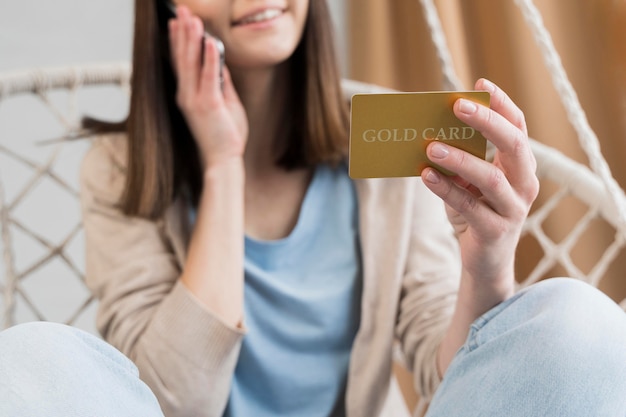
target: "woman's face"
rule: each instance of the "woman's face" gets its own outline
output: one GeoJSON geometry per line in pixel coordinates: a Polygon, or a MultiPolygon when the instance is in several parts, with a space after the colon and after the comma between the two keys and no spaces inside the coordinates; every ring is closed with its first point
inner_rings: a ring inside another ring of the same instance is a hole
{"type": "Polygon", "coordinates": [[[256,68],[272,66],[284,61],[291,56],[300,41],[305,24],[309,6],[309,0],[176,0],[176,5],[185,5],[203,21],[208,32],[221,39],[224,44],[227,64],[233,68],[256,68]]]}

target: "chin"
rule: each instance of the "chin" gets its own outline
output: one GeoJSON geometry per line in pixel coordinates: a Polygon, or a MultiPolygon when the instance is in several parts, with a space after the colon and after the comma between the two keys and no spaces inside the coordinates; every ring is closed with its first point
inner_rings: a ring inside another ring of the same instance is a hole
{"type": "Polygon", "coordinates": [[[289,59],[293,54],[295,47],[267,47],[267,49],[263,48],[261,52],[256,51],[255,53],[243,54],[233,54],[229,56],[227,50],[227,65],[243,69],[266,68],[276,66],[283,63],[289,59]]]}

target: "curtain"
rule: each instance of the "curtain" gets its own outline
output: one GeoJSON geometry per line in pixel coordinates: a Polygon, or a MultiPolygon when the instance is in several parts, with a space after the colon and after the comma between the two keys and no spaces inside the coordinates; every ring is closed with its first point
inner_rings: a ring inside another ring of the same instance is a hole
{"type": "MultiPolygon", "coordinates": [[[[530,136],[543,143],[556,148],[571,158],[586,165],[588,161],[568,120],[539,51],[519,10],[512,0],[435,0],[457,72],[465,87],[471,89],[476,78],[485,77],[500,85],[525,112],[530,136]]],[[[623,161],[626,154],[626,0],[535,0],[592,127],[598,136],[602,152],[621,188],[626,186],[626,165],[623,161]]],[[[405,91],[441,90],[443,79],[419,0],[348,0],[349,54],[349,77],[405,91]]],[[[614,237],[614,231],[606,225],[594,224],[570,254],[583,272],[588,272],[614,237]]],[[[564,238],[584,211],[572,201],[563,201],[558,214],[547,218],[544,228],[556,242],[564,238]]],[[[626,297],[626,253],[624,249],[601,283],[599,287],[619,302],[626,297]]],[[[532,239],[523,239],[519,245],[516,265],[520,277],[527,275],[537,262],[540,252],[537,242],[532,239]]],[[[561,267],[550,270],[547,276],[558,276],[566,273],[561,267]]],[[[542,200],[549,191],[549,187],[539,195],[542,200]]]]}

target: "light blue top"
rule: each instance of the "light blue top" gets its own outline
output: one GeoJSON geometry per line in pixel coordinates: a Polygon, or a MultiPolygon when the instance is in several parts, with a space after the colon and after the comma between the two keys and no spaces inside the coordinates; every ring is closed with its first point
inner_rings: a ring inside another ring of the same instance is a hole
{"type": "Polygon", "coordinates": [[[244,338],[225,416],[273,416],[345,416],[344,399],[351,348],[359,325],[361,288],[360,253],[358,241],[358,220],[355,190],[344,165],[334,168],[320,164],[316,171],[304,199],[297,224],[288,237],[274,241],[261,241],[245,237],[245,325],[248,331],[244,338]]]}

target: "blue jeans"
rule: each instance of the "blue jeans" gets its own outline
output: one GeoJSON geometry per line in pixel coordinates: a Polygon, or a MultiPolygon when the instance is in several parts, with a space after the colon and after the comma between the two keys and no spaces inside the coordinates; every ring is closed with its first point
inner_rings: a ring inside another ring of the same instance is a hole
{"type": "MultiPolygon", "coordinates": [[[[569,279],[553,279],[542,282],[520,292],[475,321],[465,344],[459,351],[449,368],[429,408],[427,417],[501,417],[565,416],[570,417],[626,417],[626,314],[606,296],[587,284],[569,279]]],[[[29,323],[13,327],[0,333],[0,416],[24,417],[29,416],[63,417],[88,416],[162,416],[155,397],[140,379],[134,365],[116,350],[95,337],[70,327],[51,323],[29,323]]]]}
{"type": "Polygon", "coordinates": [[[62,324],[41,322],[33,322],[12,327],[0,333],[0,417],[144,417],[163,416],[155,396],[141,380],[134,364],[117,350],[93,335],[62,324]]]}
{"type": "Polygon", "coordinates": [[[626,417],[626,313],[601,292],[582,282],[569,279],[550,279],[529,287],[487,312],[473,323],[466,342],[457,353],[431,403],[426,417],[544,416],[551,417],[626,417]]]}

